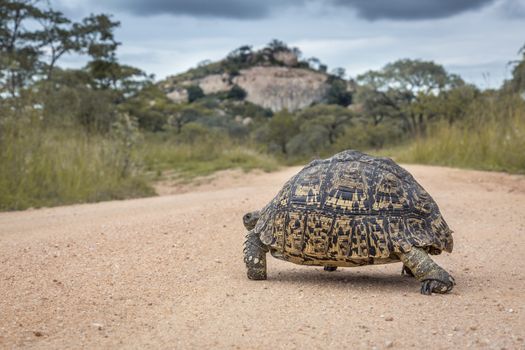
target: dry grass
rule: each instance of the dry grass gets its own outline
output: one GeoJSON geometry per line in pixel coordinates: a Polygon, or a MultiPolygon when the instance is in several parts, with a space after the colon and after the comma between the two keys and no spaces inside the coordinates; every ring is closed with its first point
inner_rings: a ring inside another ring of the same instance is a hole
{"type": "Polygon", "coordinates": [[[50,130],[27,126],[23,127],[4,124],[0,130],[0,210],[17,210],[33,207],[52,206],[66,204],[128,198],[153,195],[154,191],[142,176],[134,170],[126,171],[122,165],[128,163],[120,149],[119,141],[99,136],[89,135],[79,130],[50,130]]]}
{"type": "Polygon", "coordinates": [[[484,170],[501,171],[516,173],[525,173],[525,102],[517,96],[501,96],[497,98],[486,98],[475,105],[471,106],[467,119],[460,123],[452,125],[441,123],[432,126],[428,136],[418,138],[405,146],[385,150],[380,153],[391,156],[400,162],[426,164],[433,164],[464,168],[472,168],[484,170]]]}

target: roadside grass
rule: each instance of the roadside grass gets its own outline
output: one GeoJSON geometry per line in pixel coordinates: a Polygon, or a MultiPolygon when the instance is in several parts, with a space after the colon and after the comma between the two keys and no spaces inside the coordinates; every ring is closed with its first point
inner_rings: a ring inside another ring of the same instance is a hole
{"type": "Polygon", "coordinates": [[[164,172],[174,173],[176,178],[184,182],[199,176],[205,176],[217,171],[236,168],[246,171],[254,169],[261,169],[267,172],[275,170],[279,167],[279,163],[272,156],[264,154],[247,145],[239,145],[228,139],[219,137],[212,137],[200,138],[189,143],[178,142],[176,138],[162,139],[155,135],[146,135],[145,139],[138,149],[136,154],[137,158],[142,160],[145,170],[159,180],[164,172]]]}
{"type": "Polygon", "coordinates": [[[269,172],[278,168],[278,162],[272,157],[257,151],[252,147],[239,145],[224,137],[207,137],[185,142],[177,142],[176,138],[147,135],[131,147],[127,144],[127,140],[105,135],[87,133],[80,128],[63,128],[59,129],[40,127],[38,123],[4,122],[0,127],[0,211],[45,207],[78,203],[141,197],[156,195],[151,182],[161,179],[163,173],[173,174],[178,181],[187,182],[196,177],[208,175],[219,170],[238,168],[246,171],[257,168],[269,172]]]}
{"type": "Polygon", "coordinates": [[[380,154],[389,156],[402,163],[408,163],[429,164],[494,171],[503,171],[511,173],[525,173],[525,102],[517,96],[503,96],[496,99],[487,99],[471,107],[467,119],[456,124],[440,123],[431,126],[427,137],[419,137],[407,144],[379,151],[380,154]]]}
{"type": "Polygon", "coordinates": [[[60,130],[46,129],[37,127],[2,124],[0,130],[0,210],[20,210],[32,207],[50,206],[147,196],[156,194],[143,175],[132,169],[125,171],[124,164],[130,163],[121,151],[120,141],[96,135],[89,135],[77,129],[60,130]]]}
{"type": "MultiPolygon", "coordinates": [[[[187,182],[197,177],[209,175],[216,171],[235,168],[244,170],[259,169],[269,172],[277,169],[280,165],[305,164],[312,158],[305,156],[302,160],[269,155],[259,150],[256,144],[232,139],[225,134],[201,127],[188,126],[185,132],[177,134],[170,132],[147,134],[125,129],[123,133],[115,132],[110,135],[87,133],[80,127],[47,128],[34,121],[30,122],[4,118],[0,124],[0,211],[98,201],[156,195],[151,184],[165,176],[180,182],[187,182]]],[[[525,101],[515,95],[494,95],[480,100],[469,107],[467,117],[451,125],[444,122],[431,124],[428,129],[427,136],[407,140],[405,144],[383,149],[375,150],[369,153],[389,156],[402,163],[428,164],[525,174],[525,101]]]]}

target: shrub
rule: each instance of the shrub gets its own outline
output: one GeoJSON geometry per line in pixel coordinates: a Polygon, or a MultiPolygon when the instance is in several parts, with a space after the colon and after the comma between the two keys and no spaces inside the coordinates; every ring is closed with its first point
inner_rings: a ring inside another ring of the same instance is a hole
{"type": "Polygon", "coordinates": [[[199,99],[204,97],[205,95],[201,87],[197,85],[191,85],[186,88],[188,95],[188,101],[191,103],[199,99]]]}
{"type": "Polygon", "coordinates": [[[228,93],[228,98],[230,99],[239,100],[243,100],[246,98],[247,94],[245,90],[239,86],[235,84],[228,93]]]}

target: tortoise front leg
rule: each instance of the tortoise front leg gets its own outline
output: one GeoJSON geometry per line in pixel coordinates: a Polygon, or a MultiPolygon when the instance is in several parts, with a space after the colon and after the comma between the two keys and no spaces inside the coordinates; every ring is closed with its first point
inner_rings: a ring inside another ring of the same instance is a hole
{"type": "Polygon", "coordinates": [[[434,262],[424,250],[420,248],[413,247],[408,253],[400,254],[398,255],[406,267],[410,269],[416,279],[421,282],[421,294],[430,295],[433,293],[442,293],[442,294],[450,292],[455,284],[454,280],[450,274],[434,262]]]}
{"type": "Polygon", "coordinates": [[[247,269],[247,278],[254,280],[267,280],[266,261],[266,253],[269,251],[266,247],[261,241],[258,234],[256,234],[254,230],[250,230],[246,236],[246,239],[244,245],[244,261],[246,265],[247,269]]]}

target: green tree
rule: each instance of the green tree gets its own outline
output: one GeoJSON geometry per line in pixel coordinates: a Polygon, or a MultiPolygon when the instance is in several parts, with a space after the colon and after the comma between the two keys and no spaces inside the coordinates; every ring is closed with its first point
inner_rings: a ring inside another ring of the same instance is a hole
{"type": "MultiPolygon", "coordinates": [[[[99,96],[99,102],[108,100],[105,97],[111,95],[112,103],[120,103],[127,97],[132,96],[152,79],[136,68],[119,64],[116,58],[116,49],[120,43],[115,41],[113,33],[119,23],[111,20],[110,16],[102,14],[89,16],[78,23],[74,23],[60,12],[52,9],[47,1],[31,0],[0,0],[0,98],[7,95],[11,96],[10,102],[17,105],[16,110],[21,110],[22,104],[37,104],[43,106],[43,114],[47,121],[51,110],[57,110],[56,104],[48,108],[47,104],[52,104],[61,96],[73,93],[72,89],[77,89],[87,95],[93,95],[86,91],[85,86],[90,84],[93,89],[108,91],[103,98],[99,96]],[[58,61],[65,55],[74,52],[88,55],[92,58],[84,70],[88,73],[83,75],[81,80],[75,81],[80,75],[62,71],[57,79],[53,79],[58,61]],[[22,101],[22,92],[27,100],[22,101]],[[38,88],[32,90],[33,85],[38,88]],[[41,99],[36,102],[35,97],[41,99]]],[[[71,100],[79,102],[81,97],[71,100]]],[[[66,103],[71,106],[75,103],[66,103]]],[[[71,113],[76,114],[76,109],[71,113]]]]}
{"type": "Polygon", "coordinates": [[[68,53],[76,52],[93,54],[95,46],[100,45],[100,41],[94,40],[98,31],[99,39],[107,35],[103,19],[108,17],[104,15],[92,16],[85,19],[80,23],[74,23],[60,12],[49,7],[47,2],[38,0],[0,0],[0,86],[14,96],[23,88],[32,83],[40,77],[50,80],[54,69],[59,59],[68,53]],[[96,21],[90,20],[96,17],[96,21]]]}
{"type": "Polygon", "coordinates": [[[228,60],[236,63],[241,64],[248,62],[253,53],[252,48],[252,46],[248,45],[243,45],[229,53],[227,57],[228,60]]]}
{"type": "Polygon", "coordinates": [[[98,14],[84,18],[81,25],[77,29],[81,38],[81,44],[82,52],[88,55],[92,58],[87,64],[85,68],[89,73],[92,78],[92,86],[96,89],[106,90],[111,89],[118,93],[116,95],[116,102],[122,102],[125,98],[135,94],[152,80],[153,76],[148,76],[140,69],[130,66],[120,64],[117,59],[116,51],[120,43],[115,40],[114,33],[115,29],[120,26],[120,22],[112,20],[112,16],[103,14],[98,14]]]}
{"type": "Polygon", "coordinates": [[[272,39],[267,45],[267,46],[270,50],[274,52],[283,51],[288,51],[290,50],[287,44],[283,41],[276,39],[272,39]]]}
{"type": "Polygon", "coordinates": [[[170,114],[168,122],[175,130],[177,134],[181,133],[185,125],[191,122],[195,122],[205,116],[209,116],[212,111],[206,109],[194,104],[188,105],[181,104],[179,105],[175,104],[171,104],[168,110],[170,114]]]}
{"type": "Polygon", "coordinates": [[[468,84],[464,84],[444,91],[437,95],[427,95],[423,96],[420,105],[421,107],[427,110],[421,112],[429,115],[433,119],[441,119],[446,120],[449,125],[453,125],[456,121],[465,119],[469,113],[471,104],[476,101],[480,94],[479,90],[475,86],[468,84]]]}
{"type": "Polygon", "coordinates": [[[366,151],[372,149],[380,149],[387,145],[392,145],[401,138],[401,133],[399,128],[396,124],[394,120],[389,120],[377,125],[374,125],[365,121],[358,122],[348,127],[344,128],[341,135],[337,140],[333,147],[334,151],[338,151],[346,149],[356,149],[366,151]]]}
{"type": "Polygon", "coordinates": [[[57,63],[60,58],[66,54],[73,52],[79,52],[81,49],[80,26],[78,23],[73,23],[60,12],[48,8],[44,13],[45,17],[40,20],[43,28],[39,36],[41,41],[45,48],[47,59],[44,65],[44,75],[46,80],[50,80],[57,63]]]}
{"type": "Polygon", "coordinates": [[[41,20],[45,20],[46,15],[44,11],[37,7],[38,1],[24,0],[0,0],[0,92],[7,92],[10,96],[15,97],[19,95],[20,90],[29,84],[39,68],[39,59],[42,54],[41,49],[43,45],[40,39],[42,33],[38,27],[25,25],[29,22],[37,23],[41,20]]]}
{"type": "Polygon", "coordinates": [[[360,112],[362,112],[366,119],[371,121],[374,126],[378,125],[389,118],[396,119],[400,117],[401,111],[400,105],[404,102],[404,96],[396,90],[390,89],[386,91],[382,91],[374,88],[373,86],[367,85],[357,87],[356,98],[360,112]]]}
{"type": "Polygon", "coordinates": [[[331,73],[332,75],[340,79],[344,79],[346,72],[345,68],[339,67],[335,68],[331,71],[331,73]]]}
{"type": "Polygon", "coordinates": [[[90,87],[91,78],[87,72],[82,70],[63,70],[59,68],[55,68],[50,80],[43,80],[35,83],[34,90],[39,100],[43,101],[42,117],[45,125],[55,127],[60,127],[76,125],[81,125],[87,130],[91,132],[108,132],[115,121],[116,115],[116,106],[114,103],[114,97],[112,91],[95,90],[90,87]]]}
{"type": "Polygon", "coordinates": [[[316,57],[311,57],[307,59],[308,67],[314,70],[318,70],[320,65],[322,64],[320,60],[316,57]]]}
{"type": "Polygon", "coordinates": [[[343,106],[349,106],[352,102],[352,93],[348,90],[346,81],[341,79],[334,79],[331,83],[327,93],[326,102],[329,104],[335,104],[343,106]]]}
{"type": "Polygon", "coordinates": [[[287,155],[288,153],[287,145],[290,140],[298,133],[298,128],[295,120],[292,114],[285,109],[275,114],[270,120],[268,124],[268,142],[277,146],[282,154],[287,155]]]}
{"type": "Polygon", "coordinates": [[[381,119],[380,114],[390,111],[394,113],[388,115],[393,118],[400,118],[404,129],[413,134],[421,134],[425,132],[427,123],[435,114],[429,113],[426,104],[430,95],[437,95],[453,88],[465,84],[459,76],[447,73],[443,67],[430,61],[403,59],[386,65],[381,71],[370,71],[357,78],[365,90],[359,96],[359,101],[364,108],[365,115],[381,119]],[[373,103],[365,100],[370,97],[384,104],[381,108],[375,107],[373,103]]]}
{"type": "Polygon", "coordinates": [[[343,131],[345,127],[351,125],[352,118],[354,118],[354,113],[348,109],[340,106],[319,104],[304,110],[298,114],[298,120],[301,125],[300,127],[301,133],[306,133],[314,127],[323,130],[325,141],[328,145],[333,145],[338,137],[343,131]]]}
{"type": "Polygon", "coordinates": [[[506,82],[506,87],[510,88],[514,92],[521,93],[525,92],[525,44],[517,53],[522,55],[522,60],[509,62],[513,65],[512,72],[512,77],[510,81],[506,82]]]}
{"type": "Polygon", "coordinates": [[[118,108],[136,119],[140,129],[154,132],[163,131],[167,124],[169,118],[176,110],[175,106],[160,89],[156,84],[150,84],[145,87],[136,95],[125,100],[118,108]]]}

